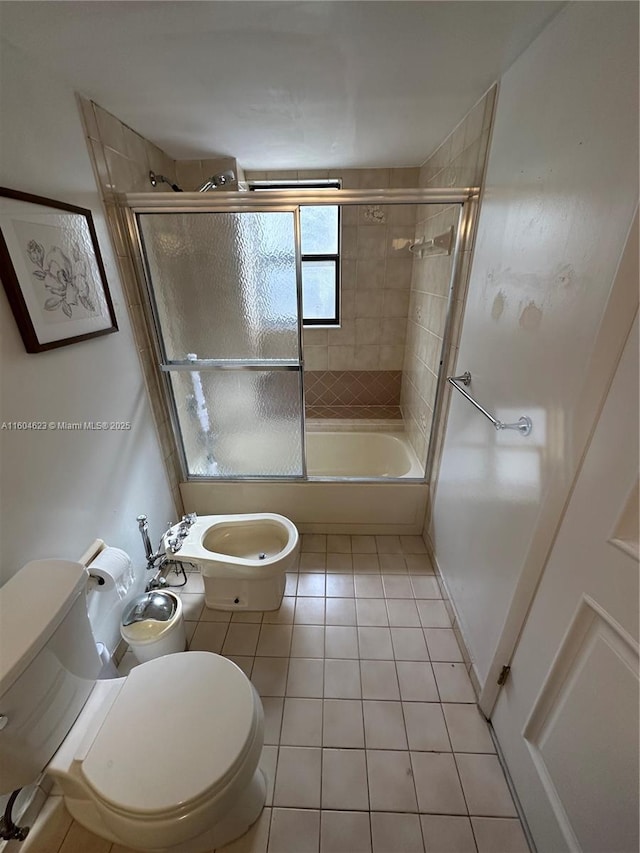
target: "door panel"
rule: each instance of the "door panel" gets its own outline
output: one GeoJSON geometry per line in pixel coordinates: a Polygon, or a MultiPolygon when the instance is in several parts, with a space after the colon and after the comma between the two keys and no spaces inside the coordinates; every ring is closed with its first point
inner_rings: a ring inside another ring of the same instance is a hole
{"type": "Polygon", "coordinates": [[[512,662],[510,678],[500,694],[492,720],[539,852],[588,851],[595,853],[637,853],[640,840],[638,834],[639,689],[638,674],[638,583],[637,526],[625,524],[638,484],[638,323],[636,319],[582,466],[573,493],[512,662]]]}

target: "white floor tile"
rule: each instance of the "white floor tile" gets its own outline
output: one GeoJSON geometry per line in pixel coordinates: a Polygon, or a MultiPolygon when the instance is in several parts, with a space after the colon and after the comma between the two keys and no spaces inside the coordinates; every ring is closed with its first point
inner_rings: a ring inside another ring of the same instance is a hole
{"type": "Polygon", "coordinates": [[[445,606],[443,600],[429,600],[423,599],[416,602],[417,609],[419,614],[421,625],[426,628],[428,627],[439,628],[451,628],[451,622],[445,606]]]}
{"type": "Polygon", "coordinates": [[[300,657],[309,658],[316,657],[320,658],[324,657],[324,626],[318,626],[294,625],[292,634],[291,657],[300,657]]]}
{"type": "Polygon", "coordinates": [[[420,812],[443,814],[467,814],[467,809],[452,753],[412,752],[411,759],[420,812]]]}
{"type": "Polygon", "coordinates": [[[352,556],[352,563],[354,575],[359,574],[380,574],[380,562],[377,554],[358,554],[354,553],[352,556]]]}
{"type": "Polygon", "coordinates": [[[295,600],[295,595],[285,595],[279,609],[272,611],[268,611],[264,613],[263,621],[262,625],[269,624],[283,624],[290,625],[294,622],[295,600]]]}
{"type": "MultiPolygon", "coordinates": [[[[426,852],[429,853],[476,853],[476,847],[469,817],[459,816],[429,815],[421,815],[421,821],[426,852]]],[[[501,848],[495,847],[486,853],[497,853],[502,849],[511,852],[509,847],[501,848]]]]}
{"type": "Polygon", "coordinates": [[[204,593],[199,594],[181,593],[180,598],[182,602],[183,612],[183,617],[185,621],[198,621],[204,608],[204,593]]]}
{"type": "Polygon", "coordinates": [[[382,578],[385,597],[389,599],[399,598],[404,599],[414,599],[413,590],[408,575],[401,574],[389,575],[383,574],[382,578]]]}
{"type": "Polygon", "coordinates": [[[438,702],[439,696],[433,671],[430,662],[397,661],[396,666],[401,697],[403,701],[438,702]]]}
{"type": "Polygon", "coordinates": [[[321,782],[321,750],[317,748],[307,748],[288,746],[281,746],[279,750],[278,762],[274,795],[274,805],[292,808],[319,808],[320,804],[321,782]]]}
{"type": "Polygon", "coordinates": [[[322,797],[321,804],[323,809],[368,810],[369,805],[366,762],[364,750],[350,749],[330,749],[324,748],[322,759],[322,797]]]}
{"type": "Polygon", "coordinates": [[[292,625],[262,624],[261,627],[257,646],[255,652],[256,656],[281,657],[289,657],[292,633],[292,625]]]}
{"type": "Polygon", "coordinates": [[[299,573],[326,571],[326,552],[309,552],[300,554],[299,573]]]}
{"type": "Polygon", "coordinates": [[[359,598],[384,598],[384,592],[381,577],[376,574],[354,574],[355,595],[359,598]]]}
{"type": "Polygon", "coordinates": [[[396,672],[396,666],[393,661],[361,660],[360,664],[363,699],[380,700],[400,700],[400,694],[396,672]]]}
{"type": "Polygon", "coordinates": [[[425,628],[424,632],[431,660],[442,662],[462,662],[463,658],[454,633],[452,629],[448,628],[425,628]]]}
{"type": "Polygon", "coordinates": [[[320,853],[371,853],[369,812],[337,811],[323,810],[321,814],[320,847],[320,853]]]}
{"type": "Polygon", "coordinates": [[[389,622],[390,626],[395,627],[420,627],[421,625],[415,602],[413,600],[395,599],[387,599],[386,603],[389,622]]]}
{"type": "Polygon", "coordinates": [[[373,853],[415,853],[423,853],[424,848],[419,817],[417,814],[403,814],[388,812],[373,812],[371,816],[371,827],[373,846],[373,853]]]}
{"type": "MultiPolygon", "coordinates": [[[[261,625],[253,624],[235,623],[232,621],[228,628],[222,649],[223,654],[250,655],[255,654],[261,625]]],[[[206,623],[209,625],[215,625],[218,623],[206,623]]]]}
{"type": "Polygon", "coordinates": [[[284,702],[283,698],[277,697],[263,697],[262,703],[264,714],[264,741],[265,745],[275,745],[279,744],[284,702]]]}
{"type": "Polygon", "coordinates": [[[429,661],[429,655],[423,632],[424,629],[418,628],[412,628],[392,627],[391,632],[394,655],[396,660],[412,661],[429,661]]]}
{"type": "Polygon", "coordinates": [[[352,626],[331,626],[327,625],[325,629],[325,656],[329,658],[344,658],[357,659],[359,655],[358,650],[358,641],[356,628],[352,626]]]}
{"type": "Polygon", "coordinates": [[[324,664],[322,659],[291,658],[289,665],[286,693],[287,697],[310,698],[319,698],[323,697],[324,664]]]}
{"type": "Polygon", "coordinates": [[[261,697],[270,696],[284,697],[286,689],[287,674],[289,663],[289,658],[272,658],[263,657],[256,658],[252,669],[251,680],[255,687],[261,697]]]}
{"type": "Polygon", "coordinates": [[[453,749],[456,752],[485,753],[494,753],[495,749],[489,732],[489,728],[475,704],[443,704],[443,710],[453,749]]]}
{"type": "Polygon", "coordinates": [[[301,538],[301,552],[326,552],[327,548],[327,536],[324,534],[303,534],[301,538]]]}
{"type": "Polygon", "coordinates": [[[425,543],[421,536],[417,535],[400,535],[400,541],[402,549],[405,554],[426,554],[427,551],[425,543]]]}
{"type": "Polygon", "coordinates": [[[316,597],[325,595],[325,573],[308,572],[299,576],[297,592],[297,596],[307,596],[316,597]]]}
{"type": "Polygon", "coordinates": [[[272,805],[278,755],[279,748],[275,745],[264,745],[259,763],[259,766],[263,773],[266,783],[266,796],[265,805],[270,806],[272,805]]]}
{"type": "Polygon", "coordinates": [[[351,539],[350,535],[338,534],[327,534],[327,551],[330,552],[351,554],[351,539]]]}
{"type": "Polygon", "coordinates": [[[408,750],[403,712],[401,703],[396,701],[364,700],[363,707],[365,734],[365,741],[367,749],[408,750]]]}
{"type": "Polygon", "coordinates": [[[370,807],[372,811],[417,812],[417,804],[409,753],[403,751],[367,750],[367,764],[369,785],[370,807]]]}
{"type": "Polygon", "coordinates": [[[422,575],[410,575],[411,581],[416,599],[440,599],[442,598],[437,580],[433,577],[422,575]]]}
{"type": "Polygon", "coordinates": [[[394,657],[390,631],[388,627],[358,627],[358,634],[360,654],[362,659],[393,660],[394,657]]]}
{"type": "MultiPolygon", "coordinates": [[[[217,653],[221,653],[229,627],[227,623],[209,622],[200,621],[197,625],[189,645],[190,650],[207,651],[217,653]]],[[[250,655],[254,654],[251,650],[250,655]]]]}
{"type": "Polygon", "coordinates": [[[443,714],[439,703],[415,702],[404,702],[403,707],[409,749],[413,751],[432,751],[443,752],[452,751],[443,714]]]}
{"type": "Polygon", "coordinates": [[[312,747],[321,746],[322,740],[322,699],[295,698],[285,698],[280,742],[282,745],[312,747]]]}
{"type": "Polygon", "coordinates": [[[352,573],[353,571],[352,555],[344,553],[327,553],[327,571],[328,575],[334,573],[352,573]]]}
{"type": "Polygon", "coordinates": [[[239,838],[223,847],[216,850],[216,853],[266,853],[271,819],[271,808],[265,808],[258,819],[246,833],[239,838]]]}
{"type": "Polygon", "coordinates": [[[361,698],[360,668],[359,661],[355,660],[335,659],[325,659],[324,694],[326,698],[357,699],[361,698]]]}
{"type": "Polygon", "coordinates": [[[529,853],[529,847],[519,820],[494,818],[474,817],[471,820],[477,843],[478,853],[496,853],[496,851],[508,851],[508,853],[529,853]]]}
{"type": "Polygon", "coordinates": [[[259,624],[263,621],[264,611],[259,611],[240,610],[232,612],[231,623],[248,623],[259,624]]]}
{"type": "Polygon", "coordinates": [[[381,554],[379,556],[380,569],[382,574],[407,574],[407,567],[405,559],[402,554],[381,554]]]}
{"type": "Polygon", "coordinates": [[[408,571],[412,574],[434,574],[435,570],[431,561],[427,555],[418,555],[406,554],[405,557],[408,571]]]}
{"type": "Polygon", "coordinates": [[[475,703],[475,694],[464,664],[460,663],[432,663],[433,670],[438,688],[440,699],[443,703],[448,702],[475,703]]]}
{"type": "Polygon", "coordinates": [[[379,554],[402,554],[402,549],[399,536],[393,535],[376,535],[375,537],[377,550],[379,554]]]}
{"type": "Polygon", "coordinates": [[[226,657],[238,666],[249,679],[250,679],[255,658],[251,656],[231,655],[226,655],[226,657]]]}
{"type": "Polygon", "coordinates": [[[327,625],[339,625],[356,626],[356,621],[355,599],[351,598],[337,598],[326,598],[326,613],[325,620],[327,625]]]}
{"type": "Polygon", "coordinates": [[[496,755],[458,753],[455,757],[470,815],[478,816],[507,817],[516,817],[517,813],[501,767],[496,755]]]}
{"type": "Polygon", "coordinates": [[[298,595],[297,599],[294,617],[294,622],[297,626],[299,624],[314,625],[323,625],[325,616],[324,612],[325,598],[311,597],[299,597],[298,595]]]}
{"type": "Polygon", "coordinates": [[[337,574],[327,575],[326,584],[326,592],[327,598],[354,598],[354,578],[350,573],[349,575],[336,573],[337,574]]]}
{"type": "Polygon", "coordinates": [[[364,735],[362,701],[357,700],[324,699],[323,726],[323,746],[328,747],[357,748],[364,748],[364,735]]]}
{"type": "Polygon", "coordinates": [[[368,535],[351,535],[351,549],[354,554],[376,554],[376,541],[374,536],[368,535]]]}
{"type": "Polygon", "coordinates": [[[269,838],[268,853],[318,853],[319,849],[320,821],[320,810],[306,810],[282,808],[273,808],[269,838]]]}
{"type": "Polygon", "coordinates": [[[367,598],[360,598],[356,600],[356,613],[358,626],[389,626],[388,618],[385,600],[381,598],[365,599],[367,598]]]}

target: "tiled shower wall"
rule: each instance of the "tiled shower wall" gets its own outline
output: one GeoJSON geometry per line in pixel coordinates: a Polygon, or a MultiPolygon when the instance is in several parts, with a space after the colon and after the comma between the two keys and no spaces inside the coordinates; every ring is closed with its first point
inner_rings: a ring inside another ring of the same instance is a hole
{"type": "Polygon", "coordinates": [[[154,190],[150,184],[148,172],[152,170],[167,177],[171,181],[176,182],[175,162],[163,151],[141,136],[96,104],[79,96],[78,99],[92,162],[105,207],[112,241],[117,257],[135,339],[175,505],[179,517],[183,511],[179,487],[182,477],[173,439],[169,416],[159,384],[152,346],[141,303],[141,297],[127,243],[123,237],[123,224],[115,201],[117,193],[166,191],[166,187],[161,184],[154,190]]]}
{"type": "MultiPolygon", "coordinates": [[[[408,248],[413,239],[416,218],[416,205],[359,205],[343,207],[341,211],[341,322],[339,328],[308,328],[304,330],[304,353],[308,416],[340,418],[399,418],[400,381],[405,351],[406,324],[413,260],[408,248]]],[[[299,180],[340,179],[344,189],[412,188],[418,186],[419,168],[396,169],[346,169],[299,171],[246,172],[245,180],[299,180]]]]}
{"type": "MultiPolygon", "coordinates": [[[[419,459],[426,461],[437,379],[440,368],[441,347],[445,328],[448,293],[452,260],[450,255],[426,255],[422,258],[414,257],[412,270],[405,356],[402,378],[401,405],[406,430],[419,459]]],[[[482,186],[496,91],[494,85],[419,169],[419,187],[482,186]]],[[[456,359],[476,223],[477,202],[472,202],[471,218],[462,254],[456,297],[453,307],[452,347],[448,364],[443,367],[447,372],[456,359]]],[[[433,205],[420,208],[429,215],[417,218],[415,237],[429,239],[457,224],[459,206],[433,205]]],[[[435,459],[439,458],[438,447],[445,424],[441,421],[437,440],[435,459]]]]}

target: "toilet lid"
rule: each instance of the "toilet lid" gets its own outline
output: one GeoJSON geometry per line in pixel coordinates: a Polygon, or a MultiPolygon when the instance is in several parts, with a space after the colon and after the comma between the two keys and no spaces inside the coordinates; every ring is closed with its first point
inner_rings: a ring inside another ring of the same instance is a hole
{"type": "Polygon", "coordinates": [[[82,764],[83,774],[98,798],[119,810],[137,813],[155,813],[175,809],[206,794],[213,795],[233,777],[251,744],[257,723],[253,688],[244,673],[231,661],[209,652],[185,652],[165,656],[140,665],[132,670],[106,718],[82,764]]]}

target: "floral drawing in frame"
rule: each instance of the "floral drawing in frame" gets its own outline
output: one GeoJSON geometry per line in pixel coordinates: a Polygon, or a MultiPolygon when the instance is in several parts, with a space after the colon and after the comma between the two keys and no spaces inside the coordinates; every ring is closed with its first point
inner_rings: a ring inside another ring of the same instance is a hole
{"type": "Polygon", "coordinates": [[[0,276],[27,352],[37,353],[117,331],[117,324],[90,210],[57,201],[0,187],[0,276]]]}

